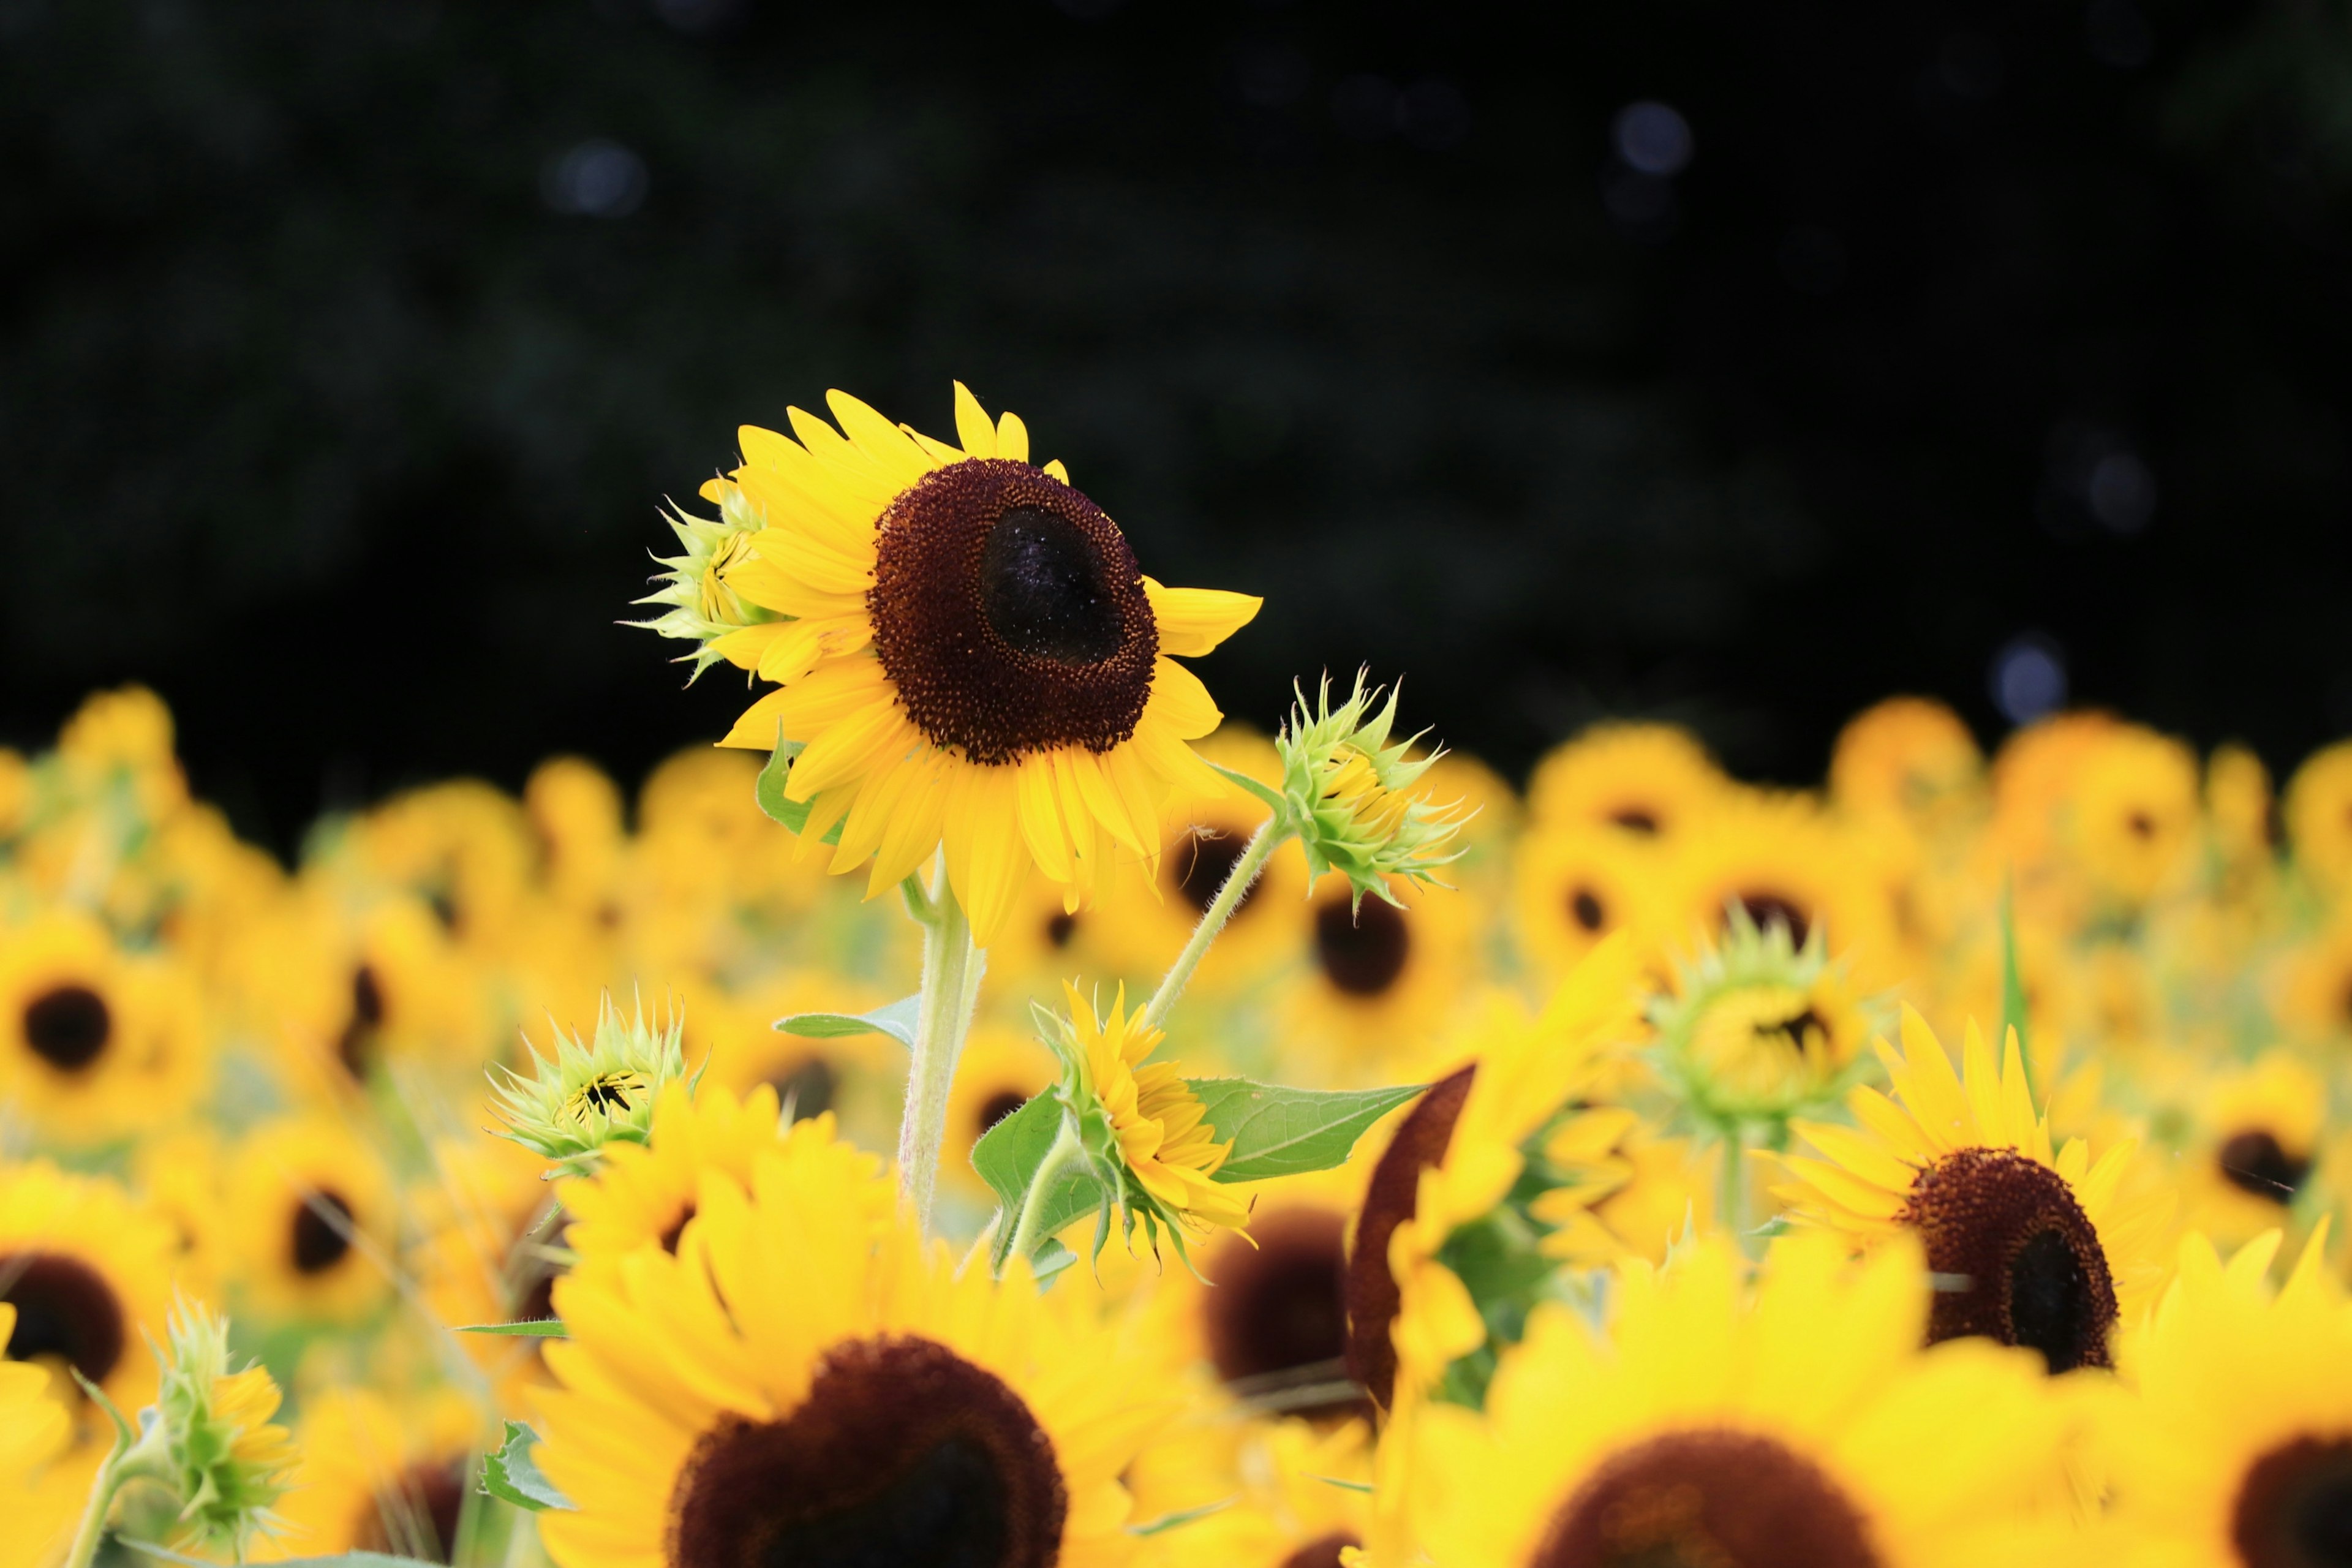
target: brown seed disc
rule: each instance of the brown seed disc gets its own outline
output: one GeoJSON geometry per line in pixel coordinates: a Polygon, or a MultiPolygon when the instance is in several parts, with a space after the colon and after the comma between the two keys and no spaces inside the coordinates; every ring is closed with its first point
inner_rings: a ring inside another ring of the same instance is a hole
{"type": "Polygon", "coordinates": [[[307,1276],[323,1273],[339,1264],[352,1249],[348,1235],[353,1213],[347,1201],[335,1192],[322,1189],[308,1194],[292,1214],[289,1234],[289,1259],[296,1272],[307,1276]],[[323,1207],[341,1222],[339,1226],[320,1211],[323,1207]]]}
{"type": "Polygon", "coordinates": [[[1845,1491],[1816,1465],[1771,1437],[1733,1431],[1706,1430],[1663,1435],[1616,1453],[1593,1472],[1560,1508],[1531,1568],[1880,1568],[1864,1519],[1845,1491]]]}
{"type": "MultiPolygon", "coordinates": [[[[1247,847],[1246,840],[1239,836],[1202,831],[1190,835],[1184,845],[1162,861],[1174,891],[1197,912],[1204,913],[1224,886],[1247,847]]],[[[1260,880],[1243,891],[1229,918],[1238,918],[1252,908],[1263,885],[1260,880]]]]}
{"type": "Polygon", "coordinates": [[[1024,463],[988,458],[957,463],[931,473],[894,499],[880,520],[874,587],[867,594],[877,654],[915,724],[936,744],[957,749],[973,763],[996,765],[1065,744],[1106,752],[1131,738],[1150,696],[1159,647],[1156,624],[1133,554],[1117,526],[1085,496],[1024,463]]]}
{"type": "Polygon", "coordinates": [[[1303,1544],[1284,1560],[1279,1568],[1341,1568],[1345,1550],[1363,1544],[1358,1537],[1349,1532],[1335,1532],[1303,1544]]]}
{"type": "Polygon", "coordinates": [[[692,1452],[672,1489],[666,1562],[677,1568],[871,1568],[916,1563],[947,1568],[1049,1568],[1058,1558],[1068,1499],[1050,1440],[1019,1396],[998,1378],[932,1341],[913,1337],[887,1337],[843,1343],[822,1363],[803,1404],[782,1422],[730,1420],[707,1433],[692,1452]]]}
{"type": "MultiPolygon", "coordinates": [[[[1344,1215],[1336,1210],[1309,1206],[1278,1207],[1253,1220],[1249,1240],[1228,1237],[1204,1264],[1204,1274],[1216,1287],[1202,1295],[1202,1323],[1212,1362],[1224,1381],[1259,1385],[1338,1382],[1346,1348],[1344,1215]]],[[[1292,1414],[1333,1413],[1361,1401],[1351,1398],[1321,1406],[1284,1405],[1292,1414]]]]}
{"type": "Polygon", "coordinates": [[[2109,1335],[2119,1312],[2102,1241],[2065,1181],[2057,1173],[2013,1151],[1970,1147],[1942,1157],[1917,1176],[1899,1219],[1922,1234],[1930,1269],[1941,1277],[1931,1308],[1929,1342],[1975,1334],[2041,1351],[2053,1374],[2085,1366],[2111,1366],[2109,1335]]]}
{"type": "Polygon", "coordinates": [[[1421,1170],[1443,1162],[1475,1076],[1475,1062],[1433,1084],[1399,1125],[1391,1142],[1373,1169],[1348,1259],[1345,1283],[1347,1319],[1346,1364],[1349,1373],[1384,1409],[1391,1403],[1397,1366],[1391,1330],[1401,1306],[1401,1293],[1389,1266],[1389,1243],[1396,1227],[1414,1215],[1421,1170]]]}
{"type": "Polygon", "coordinates": [[[37,1252],[0,1255],[0,1299],[16,1306],[16,1321],[5,1349],[8,1360],[27,1361],[43,1356],[58,1356],[93,1383],[103,1382],[120,1361],[127,1343],[126,1316],[121,1303],[106,1279],[86,1263],[66,1255],[37,1252]]]}
{"type": "Polygon", "coordinates": [[[2270,1451],[2248,1468],[2231,1519],[2231,1537],[2244,1568],[2345,1568],[2352,1563],[2352,1438],[2304,1436],[2270,1451]]]}
{"type": "Polygon", "coordinates": [[[105,1051],[112,1034],[111,1012],[104,997],[85,985],[68,984],[54,987],[33,998],[25,1007],[22,1019],[23,1035],[32,1052],[62,1072],[79,1072],[93,1065],[105,1051]]]}
{"type": "Polygon", "coordinates": [[[2238,1132],[2224,1142],[2216,1157],[2222,1178],[2255,1196],[2281,1205],[2290,1203],[2311,1172],[2312,1161],[2287,1152],[2275,1135],[2265,1129],[2238,1132]]]}
{"type": "Polygon", "coordinates": [[[1378,898],[1368,898],[1351,910],[1349,891],[1343,889],[1325,897],[1315,911],[1315,954],[1323,974],[1336,989],[1349,995],[1369,998],[1385,994],[1405,973],[1412,953],[1412,934],[1403,911],[1378,898]]]}
{"type": "Polygon", "coordinates": [[[1752,922],[1760,931],[1778,922],[1786,929],[1793,945],[1802,948],[1811,928],[1811,916],[1805,905],[1791,894],[1764,887],[1746,889],[1734,896],[1734,901],[1742,906],[1752,922]]]}

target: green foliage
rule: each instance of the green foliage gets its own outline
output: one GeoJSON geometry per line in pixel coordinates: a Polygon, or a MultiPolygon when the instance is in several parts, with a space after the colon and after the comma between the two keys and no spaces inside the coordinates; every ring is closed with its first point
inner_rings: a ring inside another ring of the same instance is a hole
{"type": "Polygon", "coordinates": [[[576,1506],[542,1475],[530,1452],[538,1436],[525,1423],[507,1420],[501,1447],[485,1457],[481,1492],[534,1512],[549,1510],[572,1510],[576,1506]]]}
{"type": "MultiPolygon", "coordinates": [[[[1038,1095],[999,1121],[975,1143],[971,1157],[973,1167],[999,1199],[1002,1215],[993,1242],[992,1262],[1000,1268],[1009,1256],[1015,1237],[1017,1218],[1030,1207],[1031,1190],[1062,1135],[1069,1115],[1055,1094],[1049,1092],[1038,1095]]],[[[1089,1214],[1101,1212],[1112,1193],[1087,1164],[1066,1165],[1053,1176],[1053,1186],[1040,1195],[1033,1233],[1049,1242],[1062,1230],[1089,1214]]],[[[1033,1266],[1046,1254],[1042,1245],[1033,1258],[1033,1266]]],[[[1098,1228],[1097,1249],[1107,1236],[1106,1226],[1098,1228]]]]}
{"type": "Polygon", "coordinates": [[[498,1336],[555,1338],[568,1337],[565,1326],[560,1320],[550,1319],[458,1326],[455,1331],[498,1336]]]}
{"type": "MultiPolygon", "coordinates": [[[[777,742],[768,763],[764,764],[756,781],[755,795],[763,814],[797,835],[804,828],[813,803],[786,798],[786,784],[793,762],[804,748],[804,742],[786,739],[780,729],[777,742]]],[[[820,841],[826,844],[838,844],[841,824],[835,824],[820,841]]]]}
{"type": "Polygon", "coordinates": [[[1242,1079],[1186,1079],[1203,1105],[1206,1118],[1219,1140],[1232,1145],[1214,1179],[1223,1183],[1245,1182],[1328,1170],[1345,1163],[1360,1135],[1384,1115],[1415,1098],[1426,1086],[1419,1085],[1350,1091],[1321,1091],[1260,1083],[1242,1079]]]}
{"type": "Polygon", "coordinates": [[[803,1038],[828,1039],[874,1033],[887,1035],[911,1049],[913,1044],[921,1000],[920,994],[905,997],[866,1014],[855,1016],[830,1012],[812,1012],[791,1015],[774,1021],[773,1029],[803,1038]]]}

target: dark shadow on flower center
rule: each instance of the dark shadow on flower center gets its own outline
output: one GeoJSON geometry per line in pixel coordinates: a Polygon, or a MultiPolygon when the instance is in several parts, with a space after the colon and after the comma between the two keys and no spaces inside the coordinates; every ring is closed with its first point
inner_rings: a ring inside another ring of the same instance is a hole
{"type": "Polygon", "coordinates": [[[1411,953],[1411,936],[1404,912],[1377,898],[1367,898],[1352,912],[1345,891],[1324,900],[1316,912],[1315,938],[1318,961],[1328,980],[1339,990],[1353,996],[1372,997],[1385,993],[1404,973],[1411,953]]]}
{"type": "Polygon", "coordinates": [[[1570,915],[1579,928],[1590,934],[1599,934],[1607,923],[1607,909],[1601,899],[1589,888],[1580,886],[1573,889],[1567,902],[1570,915]]]}
{"type": "Polygon", "coordinates": [[[362,963],[354,970],[352,980],[351,1016],[336,1044],[338,1059],[354,1081],[364,1083],[368,1079],[379,1049],[380,1035],[386,1011],[381,984],[372,966],[362,963]]]}
{"type": "Polygon", "coordinates": [[[46,991],[26,1005],[23,1016],[23,1032],[28,1047],[46,1062],[62,1071],[76,1072],[91,1066],[104,1052],[110,1037],[112,1021],[109,1004],[96,991],[79,984],[65,984],[46,991]]]}
{"type": "Polygon", "coordinates": [[[2249,1568],[2346,1568],[2352,1563],[2352,1438],[2305,1436],[2271,1450],[2247,1469],[2231,1518],[2231,1536],[2240,1561],[2249,1568]]]}
{"type": "Polygon", "coordinates": [[[819,1368],[805,1402],[786,1420],[763,1424],[731,1420],[707,1433],[689,1457],[672,1491],[666,1562],[680,1568],[1047,1568],[1058,1559],[1068,1500],[1050,1440],[1018,1395],[996,1377],[934,1342],[909,1337],[858,1341],[836,1347],[819,1368]]]}
{"type": "Polygon", "coordinates": [[[1643,807],[1631,805],[1621,807],[1609,815],[1608,820],[1617,827],[1644,837],[1656,837],[1661,831],[1661,822],[1654,813],[1643,807]]]}
{"type": "Polygon", "coordinates": [[[807,1120],[823,1114],[834,1107],[839,1089],[839,1075],[834,1066],[822,1057],[812,1057],[765,1080],[776,1090],[781,1107],[789,1107],[793,1120],[807,1120]]]}
{"type": "Polygon", "coordinates": [[[990,624],[1014,649],[1067,665],[1093,664],[1116,653],[1121,641],[1121,616],[1109,594],[1100,552],[1075,522],[1031,506],[1006,510],[989,533],[982,551],[980,575],[984,608],[990,624]]]}
{"type": "MultiPolygon", "coordinates": [[[[1197,830],[1188,836],[1185,847],[1167,858],[1177,893],[1196,910],[1204,913],[1224,885],[1248,847],[1238,836],[1197,830]]],[[[1242,893],[1232,912],[1234,919],[1252,907],[1263,884],[1255,883],[1242,893]]]]}
{"type": "Polygon", "coordinates": [[[2221,1175],[2230,1183],[2254,1195],[2281,1205],[2289,1204],[2310,1173],[2311,1160],[2290,1154],[2273,1133],[2263,1129],[2235,1133],[2223,1143],[2217,1156],[2221,1175]]]}
{"type": "Polygon", "coordinates": [[[1807,909],[1790,895],[1768,889],[1748,889],[1735,894],[1733,900],[1743,908],[1759,931],[1778,923],[1786,930],[1793,945],[1802,948],[1811,931],[1811,920],[1807,909]]]}
{"type": "Polygon", "coordinates": [[[354,1213],[345,1199],[331,1190],[321,1189],[308,1194],[292,1216],[289,1237],[291,1264],[298,1273],[308,1276],[323,1273],[340,1264],[352,1248],[349,1236],[354,1213]]]}
{"type": "Polygon", "coordinates": [[[2013,1151],[1969,1147],[1942,1157],[1916,1179],[1901,1219],[1923,1236],[1930,1270],[1942,1277],[1931,1304],[1929,1342],[1974,1334],[2038,1350],[2053,1373],[2112,1363],[2108,1340],[2119,1311],[2102,1242],[2063,1176],[2013,1151]]]}
{"type": "Polygon", "coordinates": [[[57,1253],[32,1252],[0,1256],[0,1299],[16,1306],[16,1320],[5,1351],[8,1360],[28,1361],[46,1356],[58,1357],[93,1383],[102,1382],[119,1363],[126,1345],[127,1327],[122,1305],[104,1278],[81,1260],[57,1253]]]}
{"type": "Polygon", "coordinates": [[[414,1464],[371,1498],[352,1543],[356,1550],[392,1553],[425,1553],[422,1561],[444,1563],[452,1563],[466,1495],[463,1463],[452,1462],[414,1464]]]}
{"type": "Polygon", "coordinates": [[[1773,1438],[1728,1430],[1700,1430],[1659,1436],[1613,1454],[1560,1507],[1530,1568],[1879,1568],[1863,1517],[1847,1494],[1818,1467],[1773,1438]]]}

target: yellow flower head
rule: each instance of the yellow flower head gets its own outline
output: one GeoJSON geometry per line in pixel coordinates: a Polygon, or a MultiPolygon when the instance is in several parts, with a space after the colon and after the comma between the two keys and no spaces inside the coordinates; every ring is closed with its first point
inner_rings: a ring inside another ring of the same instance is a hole
{"type": "Polygon", "coordinates": [[[152,1420],[123,1462],[127,1473],[157,1485],[164,1498],[132,1491],[127,1503],[152,1517],[155,1525],[137,1531],[186,1550],[226,1550],[236,1554],[271,1523],[271,1508],[287,1489],[299,1452],[287,1428],[273,1422],[280,1404],[280,1392],[266,1369],[257,1365],[230,1371],[227,1323],[198,1304],[183,1302],[172,1315],[166,1345],[157,1350],[163,1378],[152,1420]]]}
{"type": "Polygon", "coordinates": [[[734,597],[772,617],[718,636],[709,649],[779,687],[748,709],[721,743],[788,757],[785,809],[804,809],[799,853],[825,853],[835,874],[870,864],[869,894],[889,889],[944,848],[949,884],[983,946],[995,935],[1034,870],[1064,889],[1068,910],[1088,902],[1121,857],[1156,866],[1160,814],[1172,795],[1223,793],[1225,785],[1185,744],[1213,731],[1222,716],[1200,681],[1173,659],[1206,654],[1256,614],[1260,600],[1242,595],[1164,587],[1140,572],[1123,532],[1054,462],[1033,467],[1026,427],[1013,415],[992,422],[960,384],[955,397],[959,448],[918,434],[838,391],[827,396],[840,430],[797,408],[789,412],[795,438],[747,426],[740,431],[745,464],[703,493],[762,521],[716,574],[734,597]]]}
{"type": "Polygon", "coordinates": [[[1098,1019],[1091,1004],[1066,981],[1070,1037],[1079,1072],[1080,1092],[1106,1122],[1126,1178],[1154,1200],[1161,1216],[1195,1237],[1218,1228],[1242,1229],[1248,1222],[1249,1205],[1234,1188],[1217,1184],[1213,1175],[1223,1165],[1231,1144],[1217,1142],[1201,1100],[1181,1076],[1179,1063],[1146,1061],[1164,1037],[1142,1022],[1141,1008],[1129,1014],[1122,984],[1107,1016],[1098,1019]]]}
{"type": "Polygon", "coordinates": [[[1455,806],[1430,803],[1420,785],[1437,755],[1412,758],[1413,739],[1391,739],[1400,690],[1390,689],[1385,704],[1360,670],[1350,695],[1334,709],[1327,679],[1311,714],[1301,693],[1291,721],[1277,738],[1288,819],[1298,830],[1312,878],[1335,869],[1347,876],[1355,902],[1370,892],[1392,904],[1399,902],[1387,879],[1396,875],[1422,884],[1436,880],[1436,871],[1463,853],[1454,840],[1461,823],[1455,806]]]}
{"type": "Polygon", "coordinates": [[[1869,1024],[1841,964],[1830,963],[1817,927],[1800,946],[1781,922],[1759,927],[1743,906],[1732,906],[1721,941],[1706,943],[1696,963],[1676,965],[1673,994],[1658,998],[1651,1008],[1663,1068],[1682,1101],[1702,1117],[1717,1121],[1780,1118],[1828,1100],[1853,1081],[1869,1024]]]}

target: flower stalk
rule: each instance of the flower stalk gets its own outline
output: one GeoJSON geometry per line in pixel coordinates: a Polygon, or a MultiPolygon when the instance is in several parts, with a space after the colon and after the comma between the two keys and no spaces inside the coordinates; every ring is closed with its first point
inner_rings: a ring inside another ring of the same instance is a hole
{"type": "Polygon", "coordinates": [[[1147,1003],[1139,1023],[1144,1029],[1159,1029],[1203,957],[1281,843],[1297,834],[1296,826],[1286,822],[1285,814],[1278,813],[1259,826],[1206,910],[1187,942],[1147,1003]]]}
{"type": "Polygon", "coordinates": [[[935,868],[932,886],[919,905],[911,890],[908,898],[908,911],[925,929],[922,981],[898,1150],[902,1194],[921,1226],[929,1226],[955,1069],[971,1024],[985,968],[985,953],[975,945],[970,921],[948,882],[942,858],[935,868]]]}

